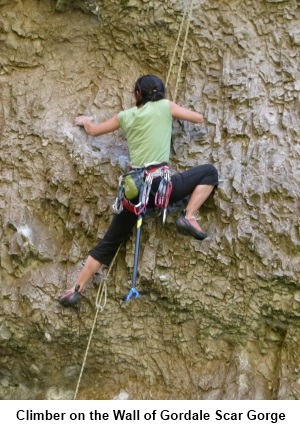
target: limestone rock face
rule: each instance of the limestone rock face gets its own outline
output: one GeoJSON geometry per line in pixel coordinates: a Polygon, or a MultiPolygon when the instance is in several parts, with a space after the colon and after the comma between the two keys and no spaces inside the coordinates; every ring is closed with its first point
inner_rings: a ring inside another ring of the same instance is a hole
{"type": "Polygon", "coordinates": [[[300,163],[300,70],[300,6],[297,0],[262,0],[254,3],[250,0],[194,0],[190,16],[187,0],[104,0],[74,1],[0,0],[0,286],[0,399],[72,399],[79,381],[78,399],[300,399],[300,226],[299,221],[300,163]],[[99,122],[133,105],[132,88],[140,74],[153,73],[166,79],[169,71],[168,96],[183,105],[204,113],[205,127],[175,122],[171,164],[174,171],[209,162],[218,167],[221,185],[200,211],[201,224],[210,236],[203,243],[177,233],[175,223],[181,205],[171,208],[164,227],[161,219],[149,213],[143,227],[138,288],[148,294],[124,304],[121,297],[129,291],[134,251],[134,235],[121,249],[109,276],[106,305],[95,321],[97,280],[76,309],[61,309],[56,299],[73,283],[88,252],[104,234],[111,218],[118,180],[128,156],[126,143],[121,131],[93,139],[73,123],[79,113],[91,113],[99,122]],[[78,379],[92,327],[94,331],[81,380],[78,379]],[[183,30],[175,52],[177,38],[184,15],[183,30]],[[183,41],[189,15],[190,23],[185,46],[183,41]]]}

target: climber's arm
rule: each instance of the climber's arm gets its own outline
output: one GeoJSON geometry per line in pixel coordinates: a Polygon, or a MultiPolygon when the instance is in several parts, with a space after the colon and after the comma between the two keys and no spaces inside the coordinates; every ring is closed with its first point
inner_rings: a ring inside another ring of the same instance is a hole
{"type": "Polygon", "coordinates": [[[87,134],[93,136],[99,136],[103,134],[109,133],[116,130],[121,127],[120,126],[117,114],[112,118],[104,122],[99,124],[91,122],[93,121],[93,117],[89,116],[85,116],[84,115],[77,117],[75,120],[75,125],[82,126],[83,126],[87,134]]]}
{"type": "Polygon", "coordinates": [[[171,101],[170,102],[170,109],[172,116],[174,119],[185,120],[194,123],[202,123],[203,121],[203,116],[200,114],[194,111],[185,108],[171,101]]]}

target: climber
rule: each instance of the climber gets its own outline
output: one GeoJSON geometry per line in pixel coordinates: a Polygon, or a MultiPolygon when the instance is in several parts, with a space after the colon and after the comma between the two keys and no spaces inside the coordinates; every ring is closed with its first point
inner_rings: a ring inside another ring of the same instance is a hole
{"type": "MultiPolygon", "coordinates": [[[[105,122],[99,124],[93,123],[93,117],[82,115],[75,118],[75,125],[83,127],[88,135],[97,136],[114,131],[121,128],[125,135],[127,141],[131,166],[144,168],[151,171],[152,176],[151,189],[147,203],[147,208],[155,206],[155,196],[161,180],[160,176],[155,175],[156,168],[159,172],[161,167],[168,166],[170,153],[172,126],[172,119],[184,120],[193,123],[202,123],[204,118],[201,114],[185,108],[167,99],[164,83],[155,75],[144,75],[137,80],[134,87],[135,106],[131,108],[121,112],[105,122]]],[[[180,233],[190,235],[199,240],[205,239],[207,235],[201,228],[197,222],[196,217],[198,210],[218,185],[218,172],[212,164],[204,164],[189,169],[183,172],[171,175],[172,190],[168,200],[170,204],[189,196],[188,204],[177,220],[176,225],[180,233]]],[[[72,306],[78,302],[87,283],[98,271],[107,268],[113,259],[121,243],[128,238],[137,220],[137,214],[130,210],[130,201],[120,213],[116,213],[105,235],[91,251],[73,287],[60,298],[59,303],[64,306],[72,306]]]]}

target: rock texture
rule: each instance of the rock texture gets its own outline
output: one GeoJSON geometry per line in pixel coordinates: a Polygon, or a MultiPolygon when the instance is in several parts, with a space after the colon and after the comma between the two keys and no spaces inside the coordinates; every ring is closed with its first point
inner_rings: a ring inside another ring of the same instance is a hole
{"type": "MultiPolygon", "coordinates": [[[[210,235],[203,243],[178,234],[174,223],[180,207],[171,208],[166,225],[162,226],[161,219],[149,214],[143,231],[140,267],[139,288],[149,293],[124,305],[121,299],[130,287],[135,235],[121,249],[110,276],[106,308],[98,316],[77,396],[82,399],[300,399],[300,227],[299,223],[300,99],[300,4],[296,0],[250,0],[194,0],[185,51],[181,54],[184,31],[179,42],[168,83],[169,97],[173,97],[178,83],[177,102],[204,113],[205,127],[174,123],[172,168],[177,171],[209,161],[218,168],[221,180],[218,192],[206,202],[201,212],[201,223],[210,235]]],[[[94,318],[97,286],[87,290],[86,297],[77,309],[61,309],[56,300],[73,282],[88,251],[104,233],[112,215],[111,205],[116,195],[117,181],[127,157],[126,143],[121,132],[90,139],[73,122],[78,113],[91,113],[100,121],[132,105],[132,85],[141,74],[154,73],[166,79],[187,2],[183,0],[102,0],[76,1],[0,0],[0,238],[0,399],[73,399],[94,318]]]]}

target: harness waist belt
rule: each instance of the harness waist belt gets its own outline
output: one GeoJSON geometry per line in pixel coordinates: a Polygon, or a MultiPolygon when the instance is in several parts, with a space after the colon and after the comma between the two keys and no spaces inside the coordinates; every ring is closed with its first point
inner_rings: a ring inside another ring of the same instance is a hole
{"type": "Polygon", "coordinates": [[[168,166],[168,163],[164,162],[163,163],[150,165],[145,168],[147,172],[148,171],[155,170],[161,167],[168,166]]]}
{"type": "Polygon", "coordinates": [[[129,169],[132,170],[136,170],[145,169],[146,171],[155,170],[161,167],[168,166],[168,164],[167,162],[164,162],[155,164],[157,163],[146,165],[142,167],[129,165],[129,169]]]}

